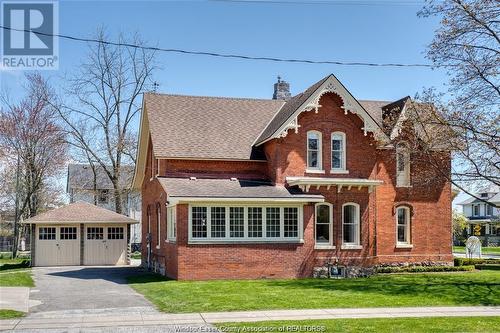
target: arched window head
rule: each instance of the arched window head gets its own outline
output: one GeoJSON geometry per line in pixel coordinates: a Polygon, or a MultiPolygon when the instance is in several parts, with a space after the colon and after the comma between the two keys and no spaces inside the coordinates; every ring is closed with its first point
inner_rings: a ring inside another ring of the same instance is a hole
{"type": "Polygon", "coordinates": [[[315,131],[307,131],[307,171],[315,171],[322,170],[322,147],[321,132],[315,131]]]}
{"type": "Polygon", "coordinates": [[[396,145],[396,187],[410,187],[410,152],[408,147],[405,143],[401,142],[396,145]]]}
{"type": "Polygon", "coordinates": [[[407,245],[411,244],[411,219],[410,208],[406,206],[401,206],[396,208],[396,221],[397,245],[407,245]]]}
{"type": "Polygon", "coordinates": [[[346,138],[345,133],[341,132],[333,132],[331,135],[331,173],[340,172],[346,172],[346,138]]]}

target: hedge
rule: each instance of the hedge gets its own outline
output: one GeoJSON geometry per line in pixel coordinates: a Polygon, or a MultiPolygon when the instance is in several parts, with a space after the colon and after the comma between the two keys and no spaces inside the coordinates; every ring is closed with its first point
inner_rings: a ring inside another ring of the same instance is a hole
{"type": "Polygon", "coordinates": [[[454,266],[474,265],[487,264],[500,264],[500,259],[481,259],[477,258],[473,259],[463,258],[455,258],[454,261],[454,266]]]}
{"type": "Polygon", "coordinates": [[[474,266],[476,267],[474,268],[481,270],[500,270],[500,264],[479,264],[474,266]]]}
{"type": "Polygon", "coordinates": [[[376,273],[394,273],[407,272],[411,273],[426,272],[440,272],[463,271],[474,271],[474,265],[468,265],[466,266],[419,266],[397,267],[380,267],[376,269],[376,273]]]}

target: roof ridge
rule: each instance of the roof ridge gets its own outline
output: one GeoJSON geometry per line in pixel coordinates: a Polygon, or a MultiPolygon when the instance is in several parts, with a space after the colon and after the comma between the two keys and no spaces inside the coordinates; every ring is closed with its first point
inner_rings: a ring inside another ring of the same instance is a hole
{"type": "Polygon", "coordinates": [[[180,97],[201,98],[217,99],[236,100],[242,100],[257,101],[261,101],[280,102],[284,104],[287,101],[283,100],[268,99],[262,98],[240,97],[221,96],[217,96],[195,95],[178,94],[160,93],[156,93],[148,92],[143,94],[148,95],[169,96],[176,97],[180,97]]]}

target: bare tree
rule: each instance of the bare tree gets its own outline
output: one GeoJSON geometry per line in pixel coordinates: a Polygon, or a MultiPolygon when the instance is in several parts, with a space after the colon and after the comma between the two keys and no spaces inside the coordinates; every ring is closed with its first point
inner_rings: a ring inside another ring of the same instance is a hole
{"type": "MultiPolygon", "coordinates": [[[[138,48],[116,46],[105,43],[106,37],[103,31],[99,31],[97,38],[103,42],[95,44],[89,44],[89,52],[85,61],[79,66],[80,71],[71,77],[67,93],[72,99],[66,101],[58,108],[60,116],[67,126],[71,145],[78,150],[83,151],[94,171],[98,167],[106,173],[113,185],[114,200],[116,212],[123,213],[123,198],[127,191],[127,185],[120,182],[123,166],[135,164],[136,134],[134,130],[140,109],[140,97],[150,85],[152,74],[156,67],[154,61],[154,52],[138,48]]],[[[135,36],[129,43],[137,45],[143,44],[139,37],[135,36]]],[[[124,43],[124,38],[120,36],[120,41],[124,43]]]]}
{"type": "Polygon", "coordinates": [[[435,128],[427,133],[428,142],[424,143],[429,151],[437,145],[446,145],[453,153],[454,160],[451,180],[465,192],[472,194],[470,189],[492,185],[500,186],[500,87],[500,3],[496,0],[429,0],[419,13],[421,17],[437,16],[441,18],[440,26],[427,50],[427,56],[435,65],[446,67],[450,79],[448,92],[440,95],[433,90],[427,90],[417,98],[418,102],[413,104],[414,116],[421,122],[424,129],[435,128]]]}
{"type": "MultiPolygon", "coordinates": [[[[32,217],[49,206],[57,203],[58,189],[54,182],[54,178],[58,176],[66,163],[67,149],[65,134],[59,123],[50,101],[54,99],[53,91],[40,74],[26,74],[27,88],[26,96],[18,103],[12,103],[7,96],[2,96],[2,104],[0,116],[0,150],[2,157],[2,167],[0,171],[2,176],[2,184],[0,191],[3,205],[12,207],[16,205],[16,223],[20,217],[32,217]]],[[[18,229],[16,225],[13,232],[17,235],[18,229]]]]}

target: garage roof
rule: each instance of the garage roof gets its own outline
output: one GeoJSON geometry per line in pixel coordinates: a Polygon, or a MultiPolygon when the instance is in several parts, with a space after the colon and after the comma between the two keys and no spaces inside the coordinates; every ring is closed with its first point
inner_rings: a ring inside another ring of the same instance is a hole
{"type": "Polygon", "coordinates": [[[49,223],[53,224],[76,223],[122,223],[131,224],[140,223],[138,221],[117,213],[94,205],[83,201],[79,201],[40,214],[26,220],[22,223],[29,224],[38,224],[49,223]]]}

